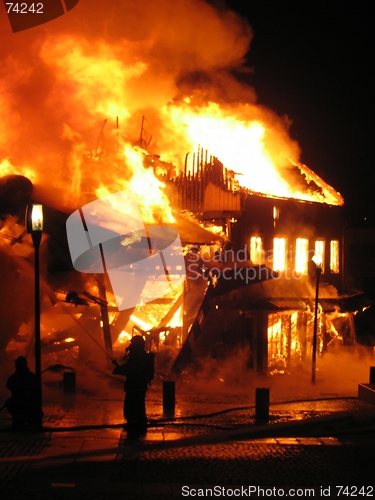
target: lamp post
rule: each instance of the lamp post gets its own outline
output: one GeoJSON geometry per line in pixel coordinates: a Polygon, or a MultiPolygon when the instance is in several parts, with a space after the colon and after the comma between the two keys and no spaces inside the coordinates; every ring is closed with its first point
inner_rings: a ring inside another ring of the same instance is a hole
{"type": "Polygon", "coordinates": [[[33,205],[28,205],[26,215],[26,229],[31,235],[35,251],[34,263],[35,305],[35,311],[34,315],[35,323],[35,371],[37,386],[37,419],[38,417],[37,425],[40,429],[42,426],[42,418],[43,414],[42,409],[42,389],[41,366],[41,355],[40,332],[40,283],[39,260],[39,249],[43,231],[43,207],[39,204],[35,204],[33,205]]]}
{"type": "Polygon", "coordinates": [[[318,312],[319,287],[319,283],[322,270],[322,263],[323,259],[321,254],[315,254],[312,258],[312,260],[316,266],[315,270],[316,282],[315,305],[314,323],[313,338],[312,363],[312,374],[311,383],[315,385],[316,365],[317,339],[318,312]]]}

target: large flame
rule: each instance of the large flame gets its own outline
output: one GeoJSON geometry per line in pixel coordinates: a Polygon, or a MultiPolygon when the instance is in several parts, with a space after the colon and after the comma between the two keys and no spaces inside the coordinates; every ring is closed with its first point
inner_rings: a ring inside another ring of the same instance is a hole
{"type": "Polygon", "coordinates": [[[176,128],[185,132],[186,138],[190,145],[190,149],[195,150],[201,144],[209,150],[223,162],[226,167],[240,175],[239,179],[241,186],[250,188],[255,191],[277,195],[286,196],[290,195],[290,188],[277,172],[277,166],[288,164],[288,157],[297,153],[298,147],[289,140],[284,137],[286,131],[280,130],[280,123],[267,130],[265,122],[268,112],[264,113],[263,123],[258,117],[262,108],[251,105],[242,106],[241,116],[237,108],[222,109],[219,104],[210,102],[207,106],[193,107],[188,104],[172,107],[164,114],[169,116],[176,128]],[[267,149],[267,141],[270,147],[267,149]]]}
{"type": "Polygon", "coordinates": [[[0,177],[4,177],[10,175],[22,175],[28,178],[33,182],[37,181],[38,175],[36,170],[26,165],[20,166],[16,166],[11,163],[8,158],[4,158],[0,163],[0,177]]]}
{"type": "Polygon", "coordinates": [[[95,197],[125,189],[132,189],[140,199],[140,207],[146,222],[173,221],[163,184],[156,178],[152,169],[142,165],[146,153],[161,155],[162,160],[172,163],[177,171],[182,169],[186,153],[201,145],[237,174],[241,186],[264,194],[341,204],[342,198],[308,169],[299,168],[309,183],[312,179],[321,189],[319,195],[294,183],[284,172],[299,163],[299,146],[288,136],[288,120],[255,103],[255,91],[235,80],[230,71],[241,66],[251,39],[251,30],[248,24],[228,9],[219,9],[201,0],[164,0],[157,5],[147,0],[137,2],[119,1],[110,6],[106,0],[82,1],[68,14],[52,22],[50,31],[37,27],[25,34],[13,35],[4,16],[0,20],[3,49],[0,58],[0,174],[22,173],[31,179],[40,191],[63,207],[74,208],[95,197]],[[144,132],[148,141],[142,141],[144,132]]]}

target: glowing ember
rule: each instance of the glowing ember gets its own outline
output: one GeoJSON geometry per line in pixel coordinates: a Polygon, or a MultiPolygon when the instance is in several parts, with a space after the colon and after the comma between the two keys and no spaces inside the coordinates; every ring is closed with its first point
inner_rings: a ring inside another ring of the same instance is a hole
{"type": "Polygon", "coordinates": [[[170,321],[168,322],[167,327],[173,327],[171,328],[182,326],[182,305],[175,313],[170,321]]]}
{"type": "Polygon", "coordinates": [[[131,315],[130,318],[135,324],[139,326],[145,331],[147,331],[151,329],[152,327],[152,325],[135,316],[136,315],[131,315]]]}
{"type": "Polygon", "coordinates": [[[124,344],[130,341],[132,337],[132,335],[124,330],[123,330],[116,341],[120,344],[124,344]]]}

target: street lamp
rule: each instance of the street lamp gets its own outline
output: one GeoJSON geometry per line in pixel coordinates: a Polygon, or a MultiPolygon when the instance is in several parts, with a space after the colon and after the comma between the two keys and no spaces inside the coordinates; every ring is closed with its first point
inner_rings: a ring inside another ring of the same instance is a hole
{"type": "Polygon", "coordinates": [[[317,339],[318,310],[319,286],[320,277],[322,272],[322,265],[323,261],[322,254],[315,254],[312,258],[312,260],[316,266],[315,270],[316,280],[315,307],[314,322],[313,341],[312,360],[312,374],[311,383],[315,385],[316,363],[317,339]]]}
{"type": "Polygon", "coordinates": [[[31,205],[28,205],[26,213],[26,231],[31,235],[35,250],[34,264],[35,304],[35,311],[34,315],[35,323],[35,371],[37,386],[37,425],[40,429],[42,426],[42,390],[41,367],[41,354],[40,331],[40,283],[39,260],[39,249],[43,231],[43,207],[39,204],[35,204],[31,205]]]}

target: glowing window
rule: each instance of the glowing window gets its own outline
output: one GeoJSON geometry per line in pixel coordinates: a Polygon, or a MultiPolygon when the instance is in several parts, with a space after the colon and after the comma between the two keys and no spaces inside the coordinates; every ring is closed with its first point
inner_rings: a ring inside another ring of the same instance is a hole
{"type": "Polygon", "coordinates": [[[250,259],[253,264],[257,264],[258,265],[263,263],[263,242],[261,237],[257,236],[252,236],[250,239],[250,259]]]}
{"type": "Polygon", "coordinates": [[[278,237],[274,238],[273,253],[273,270],[277,271],[281,271],[281,272],[285,270],[286,254],[286,238],[282,238],[278,237]]]}
{"type": "Polygon", "coordinates": [[[337,240],[331,240],[330,245],[330,271],[333,273],[338,273],[340,272],[339,259],[339,241],[337,240]]]}
{"type": "Polygon", "coordinates": [[[322,268],[322,273],[324,273],[325,255],[325,241],[323,240],[316,240],[315,243],[315,254],[320,254],[322,257],[322,265],[321,270],[322,268]]]}
{"type": "Polygon", "coordinates": [[[308,258],[309,252],[308,243],[308,239],[304,238],[296,238],[296,250],[295,265],[295,269],[296,273],[304,274],[308,274],[308,258]]]}

